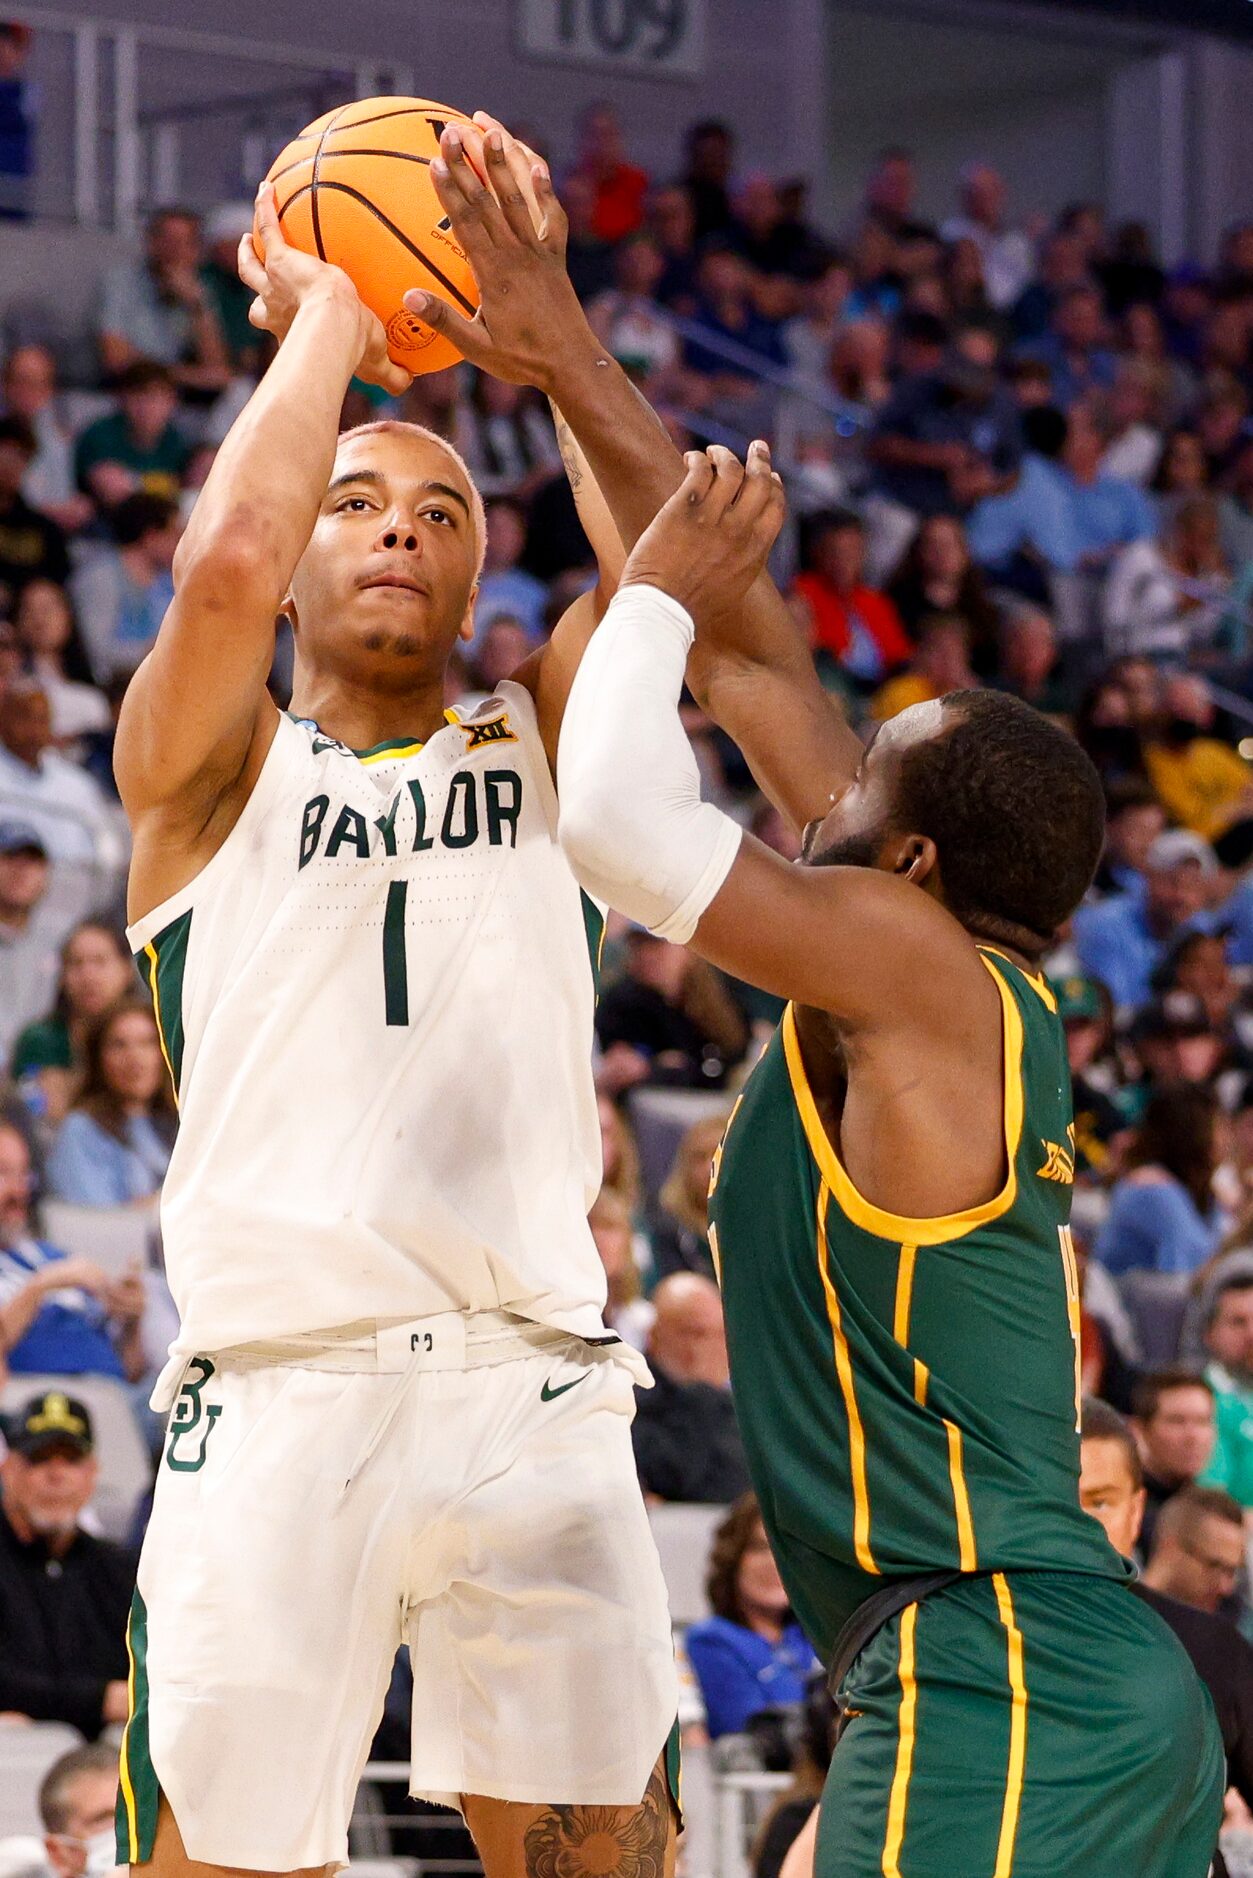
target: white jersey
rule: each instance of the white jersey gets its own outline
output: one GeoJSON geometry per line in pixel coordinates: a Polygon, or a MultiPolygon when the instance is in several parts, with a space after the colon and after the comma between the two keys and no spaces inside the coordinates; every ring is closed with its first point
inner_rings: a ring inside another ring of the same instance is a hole
{"type": "Polygon", "coordinates": [[[600,909],[582,894],[556,841],[557,800],[528,692],[504,683],[495,697],[430,738],[353,753],[309,723],[284,715],[249,802],[225,843],[195,880],[129,930],[151,989],[182,1115],[160,1207],[167,1269],[182,1324],[176,1357],[371,1320],[498,1308],[590,1338],[604,1338],[605,1276],[586,1221],[602,1172],[591,1058],[600,909]]]}

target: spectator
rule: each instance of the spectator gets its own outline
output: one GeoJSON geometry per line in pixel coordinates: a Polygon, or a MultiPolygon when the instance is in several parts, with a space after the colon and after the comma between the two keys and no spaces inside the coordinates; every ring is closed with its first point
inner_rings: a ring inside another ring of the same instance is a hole
{"type": "Polygon", "coordinates": [[[1102,603],[1107,644],[1114,650],[1157,657],[1182,656],[1207,647],[1214,637],[1233,576],[1222,549],[1219,508],[1212,496],[1200,495],[1181,500],[1168,520],[1161,542],[1143,537],[1124,548],[1113,563],[1102,603]]]}
{"type": "Polygon", "coordinates": [[[65,535],[55,521],[32,506],[22,492],[26,476],[37,455],[37,439],[29,423],[21,417],[0,417],[0,613],[7,613],[6,600],[14,599],[29,580],[41,578],[63,583],[69,573],[69,558],[65,535]]]}
{"type": "Polygon", "coordinates": [[[1244,1524],[1240,1505],[1220,1488],[1194,1485],[1184,1488],[1164,1505],[1157,1523],[1154,1548],[1140,1579],[1143,1587],[1214,1616],[1232,1603],[1245,1562],[1244,1524]]]}
{"type": "Polygon", "coordinates": [[[847,404],[846,418],[849,425],[868,426],[891,395],[889,368],[891,341],[887,326],[876,317],[848,320],[837,332],[829,361],[830,388],[847,404]]]}
{"type": "Polygon", "coordinates": [[[1224,1034],[1230,1031],[1240,1003],[1241,991],[1226,955],[1226,939],[1222,932],[1198,931],[1187,935],[1173,949],[1167,967],[1171,987],[1195,999],[1213,1028],[1224,1034]]]}
{"type": "Polygon", "coordinates": [[[175,504],[180,495],[180,480],[191,455],[190,445],[174,420],[178,402],[175,380],[168,368],[142,359],[124,369],[115,382],[119,409],[90,425],[79,438],[75,452],[75,473],[78,484],[106,511],[114,510],[129,497],[141,492],[175,504]]]}
{"type": "Polygon", "coordinates": [[[981,656],[980,662],[996,660],[1001,620],[981,572],[973,560],[965,529],[957,517],[936,515],[923,521],[887,589],[908,634],[917,639],[924,620],[938,613],[959,615],[969,623],[973,641],[981,656]]]}
{"type": "Polygon", "coordinates": [[[696,243],[701,244],[712,236],[721,236],[729,229],[732,219],[729,189],[734,157],[734,139],[730,128],[720,120],[708,119],[691,124],[685,136],[686,162],[682,181],[692,205],[696,243]]]}
{"type": "Polygon", "coordinates": [[[133,671],[150,649],[174,594],[172,568],[181,528],[178,505],[160,496],[136,493],[118,504],[109,517],[114,546],[92,557],[72,577],[70,586],[95,680],[102,684],[117,674],[133,671]]]}
{"type": "Polygon", "coordinates": [[[965,165],[959,179],[961,213],[942,224],[940,234],[948,245],[969,240],[979,252],[989,303],[1000,312],[1018,303],[1034,272],[1034,258],[1030,240],[1019,230],[1005,223],[1006,186],[999,173],[985,165],[973,163],[965,165]]]}
{"type": "Polygon", "coordinates": [[[8,1452],[0,1471],[0,1708],[36,1721],[61,1721],[93,1740],[107,1726],[124,1722],[128,1713],[126,1627],[135,1579],[136,1556],[124,1547],[90,1535],[79,1522],[99,1478],[91,1420],[85,1407],[69,1395],[51,1391],[30,1400],[8,1424],[8,1452]]]}
{"type": "MultiPolygon", "coordinates": [[[[619,1105],[607,1093],[599,1093],[597,1099],[602,1155],[602,1191],[611,1190],[625,1205],[634,1226],[638,1224],[643,1208],[643,1196],[638,1151],[630,1122],[619,1105]]],[[[646,1262],[637,1250],[636,1263],[646,1262]]]]}
{"type": "Polygon", "coordinates": [[[551,421],[528,388],[511,384],[482,372],[474,373],[469,398],[460,400],[456,408],[453,441],[467,463],[470,476],[485,499],[504,495],[524,504],[562,468],[551,421]]]}
{"type": "Polygon", "coordinates": [[[74,483],[72,442],[56,406],[56,365],[50,349],[38,344],[16,346],[5,362],[0,387],[3,394],[3,415],[24,420],[35,434],[37,448],[22,481],[22,494],[30,505],[70,534],[91,520],[91,503],[77,491],[74,483]]]}
{"type": "Polygon", "coordinates": [[[1151,979],[1164,960],[1172,943],[1195,924],[1201,924],[1219,872],[1213,850],[1201,837],[1184,830],[1170,830],[1158,837],[1148,851],[1143,890],[1113,896],[1101,902],[1082,905],[1074,919],[1075,942],[1085,973],[1106,984],[1117,1006],[1143,1005],[1150,995],[1151,979]]]}
{"type": "Polygon", "coordinates": [[[92,919],[80,923],[65,941],[60,954],[60,974],[54,1001],[46,1000],[38,1019],[21,1030],[13,1049],[11,1073],[15,1080],[30,1078],[37,1081],[47,1119],[55,1126],[64,1119],[85,1069],[87,1035],[94,1025],[134,984],[134,966],[123,931],[104,921],[92,919]]]}
{"type": "Polygon", "coordinates": [[[998,682],[1003,689],[1008,690],[1043,712],[1056,715],[1063,713],[1069,700],[1058,671],[1059,650],[1054,625],[1048,613],[1025,605],[1007,615],[1001,628],[998,682]]]}
{"type": "Polygon", "coordinates": [[[1064,411],[1093,391],[1108,391],[1114,384],[1117,367],[1114,353],[1108,348],[1104,309],[1099,291],[1088,283],[1071,287],[1059,296],[1051,316],[1049,332],[1033,345],[1033,355],[1051,369],[1053,402],[1064,411]]]}
{"type": "Polygon", "coordinates": [[[578,171],[567,176],[560,191],[560,197],[567,219],[566,264],[570,279],[578,298],[586,304],[611,286],[613,272],[612,247],[595,233],[596,191],[591,179],[578,171]]]}
{"type": "Polygon", "coordinates": [[[137,995],[120,1000],[98,1019],[87,1035],[83,1084],[50,1149],[45,1173],[50,1193],[75,1205],[120,1206],[149,1200],[161,1190],[173,1143],[176,1113],[153,1008],[137,995]]]}
{"type": "Polygon", "coordinates": [[[1220,376],[1210,382],[1195,412],[1196,429],[1207,457],[1211,483],[1217,484],[1225,480],[1233,468],[1245,438],[1245,427],[1248,416],[1248,396],[1241,386],[1220,376]]]}
{"type": "Polygon", "coordinates": [[[783,1878],[784,1871],[792,1878],[812,1878],[818,1811],[839,1729],[839,1720],[825,1673],[817,1672],[807,1680],[799,1737],[792,1760],[792,1785],[782,1793],[761,1827],[753,1853],[752,1878],[783,1878]]]}
{"type": "MultiPolygon", "coordinates": [[[[1201,1611],[1153,1587],[1142,1577],[1130,1590],[1171,1626],[1210,1693],[1219,1722],[1228,1766],[1228,1778],[1246,1804],[1253,1804],[1253,1650],[1229,1619],[1201,1611]]],[[[1081,1506],[1101,1524],[1116,1552],[1130,1558],[1139,1543],[1144,1494],[1136,1445],[1123,1419],[1104,1402],[1087,1400],[1082,1411],[1080,1496],[1081,1506]]]]}
{"type": "Polygon", "coordinates": [[[731,238],[752,269],[762,277],[789,276],[796,280],[802,273],[806,257],[796,229],[785,224],[778,189],[769,176],[757,170],[741,180],[735,196],[731,238]]]}
{"type": "Polygon", "coordinates": [[[1066,293],[1090,284],[1087,262],[1082,246],[1073,236],[1056,229],[1045,241],[1041,250],[1038,278],[1029,283],[1012,310],[1012,325],[1020,341],[1027,345],[1043,340],[1048,333],[1060,301],[1066,293]]]}
{"type": "Polygon", "coordinates": [[[632,1347],[642,1351],[646,1348],[655,1315],[652,1305],[641,1296],[640,1274],[635,1255],[635,1239],[630,1211],[620,1196],[611,1187],[603,1186],[589,1213],[589,1225],[606,1274],[607,1296],[604,1319],[608,1328],[632,1347]]]}
{"type": "Polygon", "coordinates": [[[259,376],[263,339],[248,317],[253,295],[240,279],[237,262],[240,239],[253,229],[254,204],[244,201],[223,203],[211,211],[205,225],[206,257],[200,276],[211,301],[223,340],[231,373],[259,376]]]}
{"type": "Polygon", "coordinates": [[[643,220],[648,178],[646,171],[626,161],[620,120],[612,103],[597,101],[585,108],[579,123],[579,145],[575,170],[593,186],[592,230],[598,238],[613,245],[638,231],[643,220]]]}
{"type": "Polygon", "coordinates": [[[1097,1235],[1096,1258],[1113,1276],[1136,1270],[1192,1274],[1216,1251],[1228,1223],[1214,1198],[1213,1179],[1219,1160],[1217,1101],[1208,1090],[1191,1084],[1159,1089],[1151,1095],[1128,1155],[1129,1172],[1114,1186],[1108,1217],[1097,1235]]]}
{"type": "Polygon", "coordinates": [[[837,337],[846,321],[853,277],[844,257],[831,256],[817,275],[803,287],[802,311],[784,325],[782,339],[789,367],[812,389],[830,391],[830,357],[837,337]]]}
{"type": "Polygon", "coordinates": [[[602,995],[595,1023],[603,1054],[601,1087],[615,1093],[642,1081],[680,1087],[715,1088],[723,1086],[729,1069],[743,1057],[749,1032],[742,1014],[711,968],[682,948],[633,926],[628,935],[626,969],[623,979],[602,995]]]}
{"type": "Polygon", "coordinates": [[[1253,440],[1245,445],[1236,458],[1232,468],[1229,489],[1219,500],[1220,528],[1222,552],[1226,560],[1237,573],[1253,561],[1253,440]]]}
{"type": "Polygon", "coordinates": [[[669,184],[656,189],[649,204],[648,225],[662,258],[662,274],[655,290],[656,299],[672,312],[687,317],[695,310],[697,298],[697,250],[695,236],[695,216],[690,193],[679,184],[669,184]]]}
{"type": "Polygon", "coordinates": [[[39,1792],[39,1811],[45,1834],[45,1849],[54,1878],[103,1878],[116,1867],[115,1815],[118,1793],[118,1750],[112,1745],[96,1743],[64,1753],[46,1773],[39,1792]]]}
{"type": "Polygon", "coordinates": [[[35,93],[31,82],[22,75],[31,40],[31,28],[14,20],[0,21],[0,220],[21,220],[31,214],[30,183],[34,167],[35,93]]]}
{"type": "Polygon", "coordinates": [[[1210,481],[1209,466],[1200,437],[1194,428],[1180,427],[1170,433],[1165,441],[1157,470],[1152,480],[1152,490],[1159,499],[1159,508],[1164,519],[1173,512],[1181,500],[1208,493],[1210,481]]]}
{"type": "Polygon", "coordinates": [[[1143,1465],[1143,1540],[1145,1552],[1151,1549],[1158,1515],[1168,1500],[1181,1489],[1204,1477],[1214,1455],[1216,1436],[1214,1391],[1206,1378],[1182,1366],[1170,1366],[1142,1374],[1133,1387],[1131,1425],[1143,1465]]]}
{"type": "Polygon", "coordinates": [[[1130,1031],[1130,1040],[1144,1072],[1143,1098],[1169,1084],[1211,1084],[1221,1066],[1227,1044],[1222,1030],[1214,1024],[1203,1001],[1185,991],[1173,989],[1142,1007],[1137,1013],[1130,1031]]]}
{"type": "Polygon", "coordinates": [[[881,414],[867,453],[876,466],[876,489],[882,497],[924,517],[962,512],[969,504],[1009,486],[1018,470],[1022,449],[1021,425],[1014,401],[992,372],[956,355],[938,370],[903,376],[881,414]]]}
{"type": "Polygon", "coordinates": [[[1160,396],[1161,371],[1140,361],[1123,359],[1118,366],[1115,380],[1106,402],[1107,431],[1105,448],[1100,465],[1100,474],[1148,488],[1156,473],[1163,453],[1164,435],[1156,419],[1160,396]]]}
{"type": "Polygon", "coordinates": [[[616,360],[650,398],[664,397],[673,385],[680,356],[678,340],[656,297],[665,264],[660,250],[651,235],[640,233],[621,243],[615,253],[615,287],[594,300],[588,309],[589,324],[616,360]]]}
{"type": "Polygon", "coordinates": [[[1134,305],[1147,304],[1151,309],[1160,298],[1165,284],[1165,275],[1154,251],[1150,232],[1144,223],[1128,221],[1116,230],[1106,258],[1097,269],[1111,314],[1119,317],[1134,305]]]}
{"type": "Polygon", "coordinates": [[[475,605],[475,626],[479,635],[498,615],[505,614],[520,622],[534,645],[542,638],[548,593],[544,584],[520,565],[526,539],[526,519],[523,504],[507,496],[497,496],[485,503],[485,549],[475,605]]]}
{"type": "Polygon", "coordinates": [[[1145,871],[1153,844],[1165,830],[1165,812],[1156,794],[1147,781],[1134,779],[1114,784],[1108,791],[1105,850],[1094,886],[1101,895],[1145,891],[1145,871]]]}
{"type": "Polygon", "coordinates": [[[893,243],[906,243],[935,237],[933,228],[918,216],[916,204],[917,190],[917,166],[912,152],[901,146],[889,146],[880,152],[866,185],[862,210],[863,220],[873,220],[893,243]]]}
{"type": "Polygon", "coordinates": [[[868,688],[881,683],[889,673],[907,662],[913,649],[891,599],[865,582],[865,526],[854,511],[824,511],[809,519],[804,531],[803,568],[794,581],[794,592],[802,597],[809,611],[811,645],[857,684],[868,688]]]}
{"type": "Polygon", "coordinates": [[[700,1685],[711,1739],[744,1732],[754,1716],[769,1708],[798,1707],[804,1699],[807,1679],[817,1665],[812,1648],[794,1618],[767,1539],[756,1496],[751,1491],[738,1499],[715,1530],[706,1585],[712,1616],[690,1626],[685,1637],[686,1652],[700,1685]]]}
{"type": "Polygon", "coordinates": [[[1166,678],[1162,691],[1162,713],[1144,738],[1144,756],[1150,782],[1168,814],[1193,832],[1216,844],[1253,813],[1253,770],[1231,746],[1213,733],[1217,707],[1203,677],[1178,672],[1166,678]]]}
{"type": "Polygon", "coordinates": [[[717,1275],[708,1235],[707,1207],[712,1165],[729,1116],[722,1112],[696,1120],[685,1132],[659,1196],[658,1214],[651,1233],[654,1267],[659,1280],[679,1271],[695,1271],[713,1279],[717,1275]]]}
{"type": "Polygon", "coordinates": [[[1095,981],[1076,974],[1053,981],[1058,1014],[1064,1029],[1071,1076],[1076,1179],[1082,1180],[1086,1174],[1104,1179],[1116,1166],[1126,1145],[1127,1115],[1104,1062],[1112,1039],[1112,1005],[1107,991],[1095,981]]]}
{"type": "Polygon", "coordinates": [[[62,747],[88,734],[106,731],[110,723],[108,704],[100,691],[88,682],[90,671],[80,639],[66,588],[42,579],[26,583],[15,609],[15,624],[28,670],[49,700],[54,741],[62,747]]]}
{"type": "Polygon", "coordinates": [[[136,1274],[112,1280],[89,1259],[69,1256],[33,1236],[30,1229],[31,1161],[24,1138],[13,1126],[0,1122],[0,1350],[13,1374],[47,1372],[66,1376],[99,1375],[134,1381],[145,1373],[146,1361],[140,1329],[145,1302],[144,1282],[136,1274]]]}
{"type": "Polygon", "coordinates": [[[469,670],[471,690],[459,700],[461,710],[470,709],[494,695],[501,681],[512,676],[535,647],[535,640],[520,619],[509,613],[497,612],[479,636],[469,670]]]}
{"type": "Polygon", "coordinates": [[[1215,1394],[1216,1446],[1204,1479],[1227,1489],[1242,1507],[1253,1508],[1253,1276],[1246,1272],[1234,1272],[1218,1284],[1211,1301],[1203,1339],[1209,1358],[1205,1374],[1215,1394]]]}
{"type": "Polygon", "coordinates": [[[48,855],[41,836],[32,825],[7,818],[0,822],[0,1074],[5,1067],[21,1031],[47,1008],[55,978],[56,921],[46,902],[49,879],[48,855]]]}
{"type": "Polygon", "coordinates": [[[108,810],[98,783],[52,747],[52,712],[45,692],[32,680],[22,678],[12,683],[0,698],[0,818],[18,818],[34,827],[52,863],[93,869],[116,858],[116,846],[108,810]]]}
{"type": "Polygon", "coordinates": [[[652,1300],[656,1314],[646,1350],[655,1381],[652,1390],[637,1390],[637,1412],[631,1431],[637,1468],[644,1493],[654,1500],[722,1504],[748,1490],[747,1470],[731,1398],[721,1302],[715,1283],[697,1274],[682,1271],[659,1283],[652,1300]]]}
{"type": "Polygon", "coordinates": [[[170,368],[181,391],[217,393],[228,379],[228,357],[212,301],[199,272],[202,245],[199,219],[191,210],[164,206],[148,219],[142,263],[124,262],[110,269],[103,278],[96,325],[102,374],[110,383],[139,361],[151,361],[170,368]]]}
{"type": "Polygon", "coordinates": [[[761,317],[752,306],[750,272],[742,258],[728,242],[710,243],[702,253],[698,274],[700,297],[693,321],[699,333],[685,340],[684,364],[695,377],[706,381],[697,394],[703,403],[717,400],[739,405],[760,395],[760,385],[754,374],[754,360],[763,366],[785,367],[786,359],[777,325],[761,317]],[[737,356],[729,359],[718,342],[737,349],[737,356]],[[704,344],[698,334],[708,335],[713,344],[704,344]],[[751,355],[747,361],[740,360],[739,353],[751,355]]]}
{"type": "Polygon", "coordinates": [[[872,697],[869,707],[870,715],[879,722],[885,722],[914,704],[938,700],[953,691],[977,688],[979,681],[970,664],[970,631],[967,621],[959,614],[937,613],[922,622],[919,643],[910,664],[905,671],[887,681],[872,697]]]}

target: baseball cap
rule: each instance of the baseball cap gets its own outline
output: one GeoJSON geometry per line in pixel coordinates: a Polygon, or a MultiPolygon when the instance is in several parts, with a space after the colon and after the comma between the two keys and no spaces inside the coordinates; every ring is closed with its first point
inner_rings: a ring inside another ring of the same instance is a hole
{"type": "Polygon", "coordinates": [[[29,1458],[45,1448],[55,1445],[71,1445],[84,1457],[94,1449],[94,1432],[89,1412],[81,1402],[57,1390],[50,1390],[32,1398],[14,1415],[9,1418],[7,1437],[9,1448],[29,1458]]]}
{"type": "Polygon", "coordinates": [[[47,851],[44,841],[36,829],[29,823],[12,820],[0,821],[0,855],[10,855],[20,853],[35,853],[47,859],[47,851]]]}
{"type": "Polygon", "coordinates": [[[1104,1009],[1100,988],[1094,979],[1074,974],[1058,981],[1052,981],[1052,987],[1057,1003],[1057,1012],[1062,1021],[1098,1020],[1104,1015],[1104,1009]]]}
{"type": "Polygon", "coordinates": [[[1180,990],[1172,990],[1153,1000],[1138,1014],[1132,1026],[1131,1034],[1133,1041],[1197,1036],[1210,1034],[1214,1028],[1203,1001],[1194,994],[1180,990]]]}
{"type": "Polygon", "coordinates": [[[1188,861],[1195,862],[1207,876],[1217,873],[1219,865],[1213,847],[1199,835],[1185,829],[1172,829],[1164,832],[1155,839],[1148,850],[1147,865],[1150,870],[1161,871],[1172,869],[1188,861]]]}

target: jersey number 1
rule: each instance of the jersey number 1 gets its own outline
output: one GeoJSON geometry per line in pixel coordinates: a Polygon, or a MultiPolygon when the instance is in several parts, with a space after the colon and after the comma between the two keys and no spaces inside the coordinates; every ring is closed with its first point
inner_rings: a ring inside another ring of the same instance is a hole
{"type": "Polygon", "coordinates": [[[1058,1228],[1065,1279],[1069,1325],[1074,1351],[1076,1432],[1081,1432],[1083,1383],[1082,1374],[1081,1326],[1082,1320],[1079,1275],[1071,1230],[1067,1224],[1058,1228]]]}
{"type": "Polygon", "coordinates": [[[407,1026],[409,1022],[409,1008],[405,921],[408,882],[402,879],[389,883],[383,927],[383,970],[386,1022],[388,1026],[407,1026]]]}

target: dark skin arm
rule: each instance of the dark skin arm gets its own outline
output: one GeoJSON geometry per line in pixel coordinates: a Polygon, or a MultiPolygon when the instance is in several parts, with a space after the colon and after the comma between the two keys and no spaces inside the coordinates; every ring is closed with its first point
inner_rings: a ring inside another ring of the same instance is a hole
{"type": "MultiPolygon", "coordinates": [[[[409,305],[482,368],[510,381],[537,385],[555,401],[606,503],[623,548],[629,550],[683,478],[682,460],[654,414],[592,333],[564,268],[565,220],[547,170],[491,120],[479,116],[488,133],[482,159],[491,187],[482,184],[454,127],[446,132],[432,175],[440,200],[474,268],[483,303],[472,322],[432,295],[407,295],[409,305]]],[[[821,688],[805,643],[785,603],[764,570],[745,594],[737,616],[703,641],[694,654],[688,680],[698,700],[744,750],[765,791],[798,826],[824,811],[855,770],[862,746],[821,688]]],[[[541,722],[557,728],[593,619],[585,618],[581,635],[564,635],[545,651],[537,676],[541,722]]]]}
{"type": "MultiPolygon", "coordinates": [[[[894,781],[910,737],[936,733],[943,725],[915,712],[913,725],[883,731],[842,796],[820,845],[849,836],[873,840],[874,865],[792,866],[746,835],[726,880],[699,922],[691,947],[717,967],[801,1005],[800,1041],[820,1116],[859,1191],[880,1207],[922,1219],[959,1211],[994,1197],[1007,1177],[1002,1106],[1002,1011],[1000,995],[970,936],[944,906],[939,859],[930,839],[890,828],[894,781]]],[[[626,563],[621,584],[646,583],[674,596],[696,619],[698,633],[717,630],[759,572],[779,522],[763,531],[761,515],[781,510],[781,495],[766,497],[770,471],[765,451],[753,452],[746,472],[693,452],[687,480],[642,537],[626,563]]],[[[598,868],[612,867],[613,856],[599,855],[598,868]]]]}

